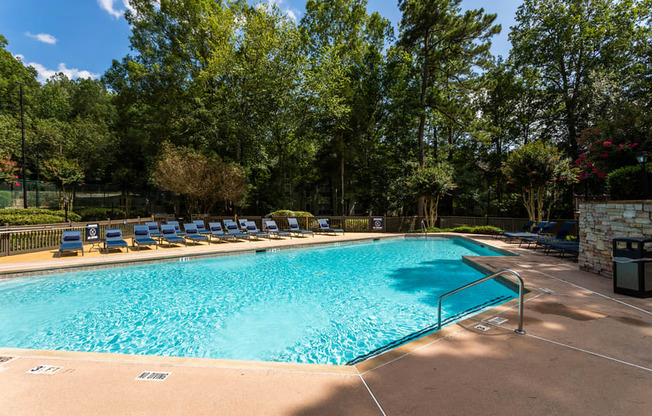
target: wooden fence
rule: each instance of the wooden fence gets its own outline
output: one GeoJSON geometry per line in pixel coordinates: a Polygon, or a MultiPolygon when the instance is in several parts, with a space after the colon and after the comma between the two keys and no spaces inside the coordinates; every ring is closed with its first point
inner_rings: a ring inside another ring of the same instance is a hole
{"type": "MultiPolygon", "coordinates": [[[[0,256],[5,256],[56,248],[61,244],[63,230],[80,230],[85,241],[85,235],[86,223],[71,223],[25,226],[6,226],[0,229],[0,256]]],[[[382,231],[373,229],[373,217],[363,216],[324,216],[320,217],[297,217],[300,228],[310,230],[319,229],[317,218],[328,218],[330,226],[334,228],[340,228],[347,232],[377,232],[382,231]]],[[[439,221],[439,228],[451,228],[459,226],[470,226],[491,225],[506,230],[520,230],[523,225],[528,222],[528,218],[472,217],[462,217],[440,216],[439,221]]],[[[103,236],[106,229],[120,228],[124,237],[133,237],[133,226],[154,220],[161,224],[175,219],[174,215],[158,214],[151,217],[108,221],[96,221],[99,225],[99,235],[103,236]]],[[[421,224],[423,217],[415,216],[411,217],[384,217],[383,232],[396,233],[403,233],[422,228],[421,224]]],[[[204,220],[206,224],[212,222],[235,218],[231,216],[191,215],[190,218],[177,218],[181,223],[198,219],[204,220]]],[[[249,216],[243,216],[249,220],[254,221],[260,229],[265,230],[264,220],[269,217],[249,216]]],[[[280,229],[290,229],[286,217],[272,217],[280,229]]],[[[558,224],[552,232],[563,222],[568,220],[556,220],[558,224]]],[[[577,224],[571,234],[577,235],[577,224]]]]}

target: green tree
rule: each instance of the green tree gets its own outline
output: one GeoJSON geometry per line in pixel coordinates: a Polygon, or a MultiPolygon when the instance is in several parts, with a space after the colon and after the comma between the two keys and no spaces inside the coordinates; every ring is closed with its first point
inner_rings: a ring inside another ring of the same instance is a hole
{"type": "Polygon", "coordinates": [[[548,125],[549,131],[560,130],[559,135],[565,144],[566,151],[574,158],[578,157],[578,134],[591,124],[601,98],[596,92],[600,91],[599,84],[608,79],[620,79],[623,83],[632,76],[633,62],[632,57],[637,54],[637,49],[650,35],[650,1],[620,0],[526,0],[517,10],[516,23],[509,36],[512,43],[511,58],[519,70],[529,70],[538,75],[547,96],[547,107],[553,114],[552,119],[562,120],[562,126],[548,125]]]}
{"type": "Polygon", "coordinates": [[[43,165],[43,175],[58,186],[61,191],[60,209],[64,209],[65,200],[68,199],[69,203],[68,207],[69,211],[73,211],[74,191],[76,187],[84,183],[84,174],[79,162],[63,157],[46,160],[43,165]]]}

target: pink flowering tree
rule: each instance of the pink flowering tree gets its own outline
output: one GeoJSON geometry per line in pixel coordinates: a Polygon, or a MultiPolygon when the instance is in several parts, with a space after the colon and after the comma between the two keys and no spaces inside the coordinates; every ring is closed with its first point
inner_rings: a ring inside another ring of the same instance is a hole
{"type": "Polygon", "coordinates": [[[530,220],[541,221],[549,215],[550,211],[559,198],[573,183],[577,181],[578,169],[572,166],[570,159],[562,157],[558,149],[552,145],[541,141],[537,141],[523,146],[511,153],[503,166],[503,171],[509,185],[517,187],[522,197],[524,205],[528,213],[530,220]]]}
{"type": "Polygon", "coordinates": [[[579,169],[579,180],[583,181],[587,184],[591,181],[593,182],[602,183],[608,174],[613,170],[620,167],[632,164],[633,160],[632,154],[640,145],[636,142],[631,142],[624,139],[615,139],[608,136],[599,128],[589,128],[583,132],[578,141],[583,151],[580,156],[574,163],[575,167],[579,169]]]}
{"type": "Polygon", "coordinates": [[[5,183],[9,186],[13,185],[20,188],[20,185],[17,180],[18,179],[17,172],[17,163],[11,160],[10,156],[5,154],[0,154],[0,184],[5,183]]]}

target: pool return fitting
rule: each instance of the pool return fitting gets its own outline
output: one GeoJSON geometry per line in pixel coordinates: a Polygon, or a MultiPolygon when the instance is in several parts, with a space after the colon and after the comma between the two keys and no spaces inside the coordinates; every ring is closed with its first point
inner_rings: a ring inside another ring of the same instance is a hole
{"type": "Polygon", "coordinates": [[[489,275],[470,283],[446,293],[440,296],[438,302],[438,321],[437,330],[441,329],[441,307],[443,298],[447,297],[488,280],[498,277],[505,274],[510,274],[514,276],[518,279],[519,287],[519,309],[518,314],[519,318],[518,327],[514,332],[521,335],[527,334],[523,329],[523,316],[524,294],[524,282],[521,276],[516,272],[510,269],[503,269],[493,274],[489,275]]]}

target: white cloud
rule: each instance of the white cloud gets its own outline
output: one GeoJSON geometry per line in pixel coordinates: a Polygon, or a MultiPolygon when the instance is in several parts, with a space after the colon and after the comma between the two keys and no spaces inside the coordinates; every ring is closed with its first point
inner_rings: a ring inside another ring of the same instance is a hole
{"type": "Polygon", "coordinates": [[[51,44],[56,44],[57,40],[53,35],[44,33],[34,34],[29,33],[31,32],[26,32],[25,35],[32,38],[36,39],[41,42],[51,44]]]}
{"type": "Polygon", "coordinates": [[[100,7],[108,13],[117,19],[124,15],[125,9],[129,9],[130,11],[135,12],[135,9],[130,5],[129,0],[97,0],[100,7]],[[119,8],[121,3],[124,8],[119,8]]]}
{"type": "Polygon", "coordinates": [[[54,75],[58,73],[62,73],[69,78],[87,78],[96,79],[101,75],[85,70],[80,70],[76,68],[67,68],[65,63],[59,63],[57,70],[49,69],[42,65],[38,63],[29,63],[25,66],[31,66],[36,70],[38,75],[37,80],[42,83],[54,75]]]}
{"type": "Polygon", "coordinates": [[[283,4],[284,6],[286,2],[286,0],[268,0],[268,4],[271,6],[275,5],[279,7],[289,18],[295,22],[297,22],[298,18],[298,16],[302,13],[297,9],[295,9],[288,6],[288,7],[283,8],[283,4]]]}

